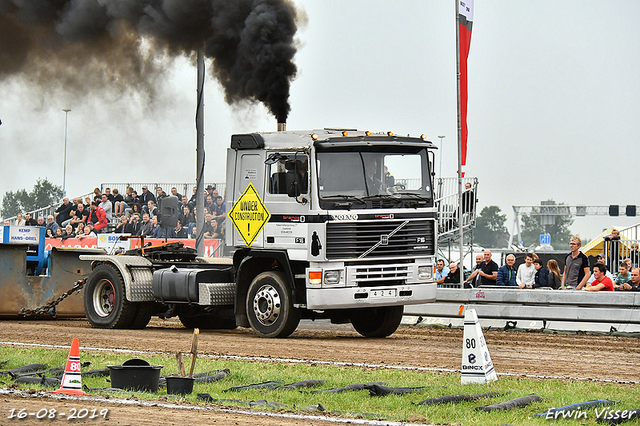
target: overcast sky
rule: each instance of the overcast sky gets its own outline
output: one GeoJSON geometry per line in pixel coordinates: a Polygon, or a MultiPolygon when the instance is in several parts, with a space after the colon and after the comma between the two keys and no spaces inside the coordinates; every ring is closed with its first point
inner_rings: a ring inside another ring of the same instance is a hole
{"type": "MultiPolygon", "coordinates": [[[[537,205],[546,198],[572,205],[638,204],[636,192],[636,156],[640,142],[637,126],[640,115],[640,51],[636,43],[635,1],[564,0],[476,0],[469,66],[469,140],[467,175],[479,177],[479,206],[498,205],[508,216],[507,227],[512,229],[512,205],[537,205]]],[[[438,135],[443,135],[443,176],[455,176],[457,160],[456,97],[455,1],[295,0],[295,4],[306,16],[307,23],[298,30],[299,50],[294,59],[299,71],[291,87],[291,111],[287,125],[290,130],[340,126],[418,136],[423,133],[439,145],[438,135]]],[[[64,109],[69,108],[66,188],[69,196],[84,194],[103,183],[142,182],[195,182],[195,67],[187,59],[177,61],[165,74],[154,102],[136,94],[109,97],[88,94],[83,99],[66,96],[64,87],[54,87],[45,95],[19,78],[0,83],[0,143],[3,161],[0,194],[24,188],[30,190],[38,177],[63,185],[64,109]]],[[[206,182],[224,182],[224,156],[232,133],[275,130],[275,120],[261,105],[228,107],[218,83],[208,74],[205,99],[206,182]]],[[[636,218],[577,218],[571,229],[584,238],[592,238],[609,225],[626,226],[640,221],[636,218]]]]}

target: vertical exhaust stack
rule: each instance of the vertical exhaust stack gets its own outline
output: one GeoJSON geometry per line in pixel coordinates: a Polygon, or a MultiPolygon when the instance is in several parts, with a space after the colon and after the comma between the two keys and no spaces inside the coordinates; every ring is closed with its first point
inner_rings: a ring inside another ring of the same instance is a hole
{"type": "Polygon", "coordinates": [[[286,122],[278,122],[277,125],[277,132],[286,131],[286,122]]]}

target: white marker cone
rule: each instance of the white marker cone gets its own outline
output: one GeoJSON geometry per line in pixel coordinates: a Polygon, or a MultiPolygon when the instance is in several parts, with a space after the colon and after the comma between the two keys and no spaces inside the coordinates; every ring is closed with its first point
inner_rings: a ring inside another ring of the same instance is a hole
{"type": "Polygon", "coordinates": [[[465,312],[462,359],[461,384],[477,383],[482,384],[488,383],[497,380],[497,376],[491,359],[475,309],[467,309],[465,312]]]}

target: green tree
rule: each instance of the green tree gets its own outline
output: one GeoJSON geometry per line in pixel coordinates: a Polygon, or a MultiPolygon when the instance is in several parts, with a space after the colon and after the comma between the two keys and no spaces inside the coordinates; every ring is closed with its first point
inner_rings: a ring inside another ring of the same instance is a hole
{"type": "Polygon", "coordinates": [[[496,247],[505,246],[508,240],[509,235],[505,225],[506,219],[506,215],[501,213],[499,206],[489,206],[483,208],[476,220],[476,227],[474,233],[474,238],[475,242],[483,246],[492,247],[496,247]]]}
{"type": "Polygon", "coordinates": [[[24,189],[17,190],[16,192],[10,191],[4,194],[2,202],[2,216],[6,218],[14,216],[18,213],[23,213],[45,207],[57,202],[63,197],[63,192],[61,187],[53,184],[45,178],[44,180],[38,179],[31,192],[28,192],[24,189]]]}
{"type": "MultiPolygon", "coordinates": [[[[551,238],[551,244],[555,249],[568,248],[570,238],[572,234],[569,228],[573,223],[574,219],[573,215],[561,216],[555,216],[555,224],[543,225],[539,209],[535,208],[530,215],[522,215],[522,225],[521,235],[524,246],[535,245],[539,244],[541,234],[550,234],[551,238]]],[[[564,205],[561,202],[558,206],[564,205]]]]}

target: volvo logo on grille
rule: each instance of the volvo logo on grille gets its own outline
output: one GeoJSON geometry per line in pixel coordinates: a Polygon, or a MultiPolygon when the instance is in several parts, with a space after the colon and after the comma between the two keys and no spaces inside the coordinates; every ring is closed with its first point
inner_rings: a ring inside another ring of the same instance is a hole
{"type": "Polygon", "coordinates": [[[380,240],[380,244],[383,245],[388,245],[389,241],[389,236],[387,235],[381,235],[380,240]]]}

